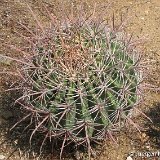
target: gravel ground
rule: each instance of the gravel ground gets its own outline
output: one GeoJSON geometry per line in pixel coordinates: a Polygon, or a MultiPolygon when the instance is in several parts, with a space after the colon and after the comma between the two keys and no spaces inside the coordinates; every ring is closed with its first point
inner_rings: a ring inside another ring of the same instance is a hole
{"type": "MultiPolygon", "coordinates": [[[[124,18],[128,16],[128,24],[126,29],[129,33],[133,33],[134,38],[141,38],[145,39],[145,43],[141,47],[148,62],[151,66],[149,69],[149,76],[147,80],[150,84],[160,87],[160,26],[159,28],[160,20],[160,0],[114,0],[114,2],[111,0],[106,1],[102,0],[97,0],[98,5],[105,6],[107,2],[111,3],[110,9],[104,9],[104,16],[108,16],[114,12],[117,20],[121,13],[124,18]]],[[[118,145],[108,140],[103,147],[104,148],[97,148],[97,151],[99,160],[125,160],[129,153],[134,152],[136,153],[144,151],[160,151],[160,94],[154,90],[147,94],[145,101],[145,105],[141,106],[142,110],[152,119],[153,123],[149,122],[140,115],[135,116],[135,121],[140,125],[145,126],[146,130],[144,130],[140,133],[130,125],[129,129],[124,128],[121,132],[116,134],[118,145]]],[[[59,12],[55,9],[57,5],[63,1],[57,0],[0,0],[0,54],[9,55],[13,57],[18,57],[20,54],[3,45],[5,43],[20,46],[25,45],[17,34],[16,32],[25,34],[25,30],[16,22],[21,22],[30,27],[34,27],[34,21],[26,6],[26,2],[30,5],[41,20],[45,25],[48,19],[47,19],[43,11],[42,2],[52,8],[54,12],[59,12]]],[[[4,93],[3,90],[15,80],[14,76],[9,76],[4,74],[0,78],[0,91],[1,89],[0,101],[0,160],[6,159],[13,160],[20,160],[37,159],[37,150],[35,149],[39,142],[35,141],[32,148],[30,148],[27,139],[27,135],[21,135],[21,128],[14,130],[16,131],[9,132],[9,127],[16,118],[15,114],[16,110],[11,107],[15,93],[4,93]]],[[[0,58],[0,71],[4,72],[7,70],[14,69],[14,65],[12,61],[0,58]]],[[[95,2],[91,0],[84,0],[80,1],[76,0],[65,0],[62,2],[66,4],[66,10],[69,3],[77,4],[81,2],[86,6],[90,6],[92,7],[95,2]]],[[[74,159],[73,156],[83,160],[85,160],[85,155],[79,152],[76,152],[71,155],[66,153],[66,159],[74,159]]],[[[47,152],[41,156],[41,159],[54,160],[58,159],[57,156],[58,151],[51,155],[47,152]]],[[[140,160],[140,157],[134,157],[134,159],[140,160]]]]}

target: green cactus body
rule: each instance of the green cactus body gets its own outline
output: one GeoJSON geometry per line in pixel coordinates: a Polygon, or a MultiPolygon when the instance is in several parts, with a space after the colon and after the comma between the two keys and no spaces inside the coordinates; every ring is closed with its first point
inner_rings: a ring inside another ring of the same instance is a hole
{"type": "Polygon", "coordinates": [[[125,117],[118,117],[116,121],[113,122],[114,116],[118,110],[127,115],[129,110],[133,108],[138,99],[137,93],[137,89],[139,78],[136,74],[135,66],[136,62],[132,57],[132,53],[126,49],[125,43],[117,38],[115,33],[113,38],[111,31],[106,31],[106,26],[98,28],[97,25],[91,23],[87,25],[83,25],[78,27],[76,25],[61,31],[54,31],[47,47],[42,43],[33,51],[37,53],[31,60],[35,67],[34,69],[26,69],[26,75],[29,75],[31,82],[31,93],[38,92],[42,92],[43,96],[41,94],[30,96],[28,103],[30,103],[36,108],[47,111],[54,117],[51,122],[46,123],[46,127],[59,135],[63,136],[64,130],[70,133],[68,139],[72,139],[74,136],[74,140],[79,141],[84,140],[86,136],[90,138],[103,139],[103,136],[109,127],[111,127],[113,123],[117,123],[118,119],[122,119],[125,117]],[[51,47],[51,43],[55,48],[50,51],[46,50],[51,47]]]}

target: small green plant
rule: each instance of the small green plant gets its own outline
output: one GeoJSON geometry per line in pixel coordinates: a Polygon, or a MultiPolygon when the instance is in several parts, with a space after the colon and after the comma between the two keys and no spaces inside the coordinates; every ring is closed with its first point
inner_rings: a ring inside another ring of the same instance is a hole
{"type": "Polygon", "coordinates": [[[21,64],[21,79],[23,91],[23,95],[16,100],[17,103],[21,104],[23,109],[30,113],[24,119],[30,117],[35,120],[31,122],[36,126],[30,137],[30,141],[37,131],[41,131],[45,134],[45,138],[53,138],[63,140],[61,151],[61,157],[63,149],[68,143],[72,142],[76,145],[83,145],[88,148],[89,158],[91,151],[91,142],[104,140],[114,130],[118,130],[124,121],[133,123],[129,115],[134,107],[138,104],[140,97],[141,72],[139,55],[132,43],[131,37],[126,36],[125,32],[120,31],[114,27],[110,27],[105,21],[98,21],[93,18],[79,17],[76,19],[66,19],[60,21],[49,15],[52,20],[52,24],[50,28],[45,28],[37,21],[39,26],[38,35],[31,32],[33,39],[29,48],[30,55],[26,55],[25,59],[19,61],[21,64]]]}

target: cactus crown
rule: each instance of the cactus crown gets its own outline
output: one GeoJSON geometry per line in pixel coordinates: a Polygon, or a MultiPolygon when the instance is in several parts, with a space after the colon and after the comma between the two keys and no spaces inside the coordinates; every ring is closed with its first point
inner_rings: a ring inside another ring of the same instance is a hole
{"type": "Polygon", "coordinates": [[[36,108],[43,110],[51,114],[52,123],[48,123],[46,126],[50,131],[50,129],[56,134],[61,134],[67,131],[71,134],[71,137],[77,140],[84,139],[86,135],[90,138],[96,139],[103,138],[108,126],[123,119],[130,109],[133,107],[137,100],[137,95],[138,77],[135,69],[136,61],[135,61],[123,42],[117,39],[117,35],[112,33],[105,25],[97,26],[97,24],[85,24],[81,26],[73,26],[60,30],[62,31],[53,30],[50,39],[46,42],[49,44],[38,43],[34,49],[35,56],[31,60],[35,67],[31,68],[25,70],[25,73],[29,78],[31,86],[30,89],[30,93],[26,93],[31,95],[27,101],[27,102],[36,108]]]}

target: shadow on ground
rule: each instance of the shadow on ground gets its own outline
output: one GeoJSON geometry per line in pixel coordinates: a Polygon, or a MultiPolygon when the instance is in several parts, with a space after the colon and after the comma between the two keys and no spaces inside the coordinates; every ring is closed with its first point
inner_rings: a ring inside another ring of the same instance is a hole
{"type": "MultiPolygon", "coordinates": [[[[33,130],[33,126],[31,124],[26,130],[26,128],[30,123],[30,119],[24,119],[26,120],[20,123],[11,130],[10,130],[14,125],[15,124],[23,118],[27,113],[24,113],[20,106],[14,105],[13,105],[16,98],[18,98],[19,94],[19,93],[15,91],[12,91],[8,92],[3,92],[1,95],[1,110],[0,117],[1,125],[0,130],[1,128],[1,134],[2,132],[4,137],[0,144],[2,152],[5,148],[6,144],[10,146],[10,150],[8,152],[7,159],[9,159],[15,157],[18,151],[18,154],[21,153],[21,156],[29,159],[29,158],[33,158],[33,159],[40,155],[40,147],[43,140],[43,138],[40,134],[36,134],[33,137],[31,145],[30,146],[29,139],[30,141],[30,136],[33,130]]],[[[42,156],[46,153],[44,153],[40,156],[42,156]]]]}
{"type": "Polygon", "coordinates": [[[157,104],[146,113],[147,116],[151,118],[152,122],[152,123],[150,122],[146,123],[146,125],[148,128],[147,132],[145,133],[148,135],[151,142],[154,147],[158,149],[160,148],[160,103],[157,104]]]}

